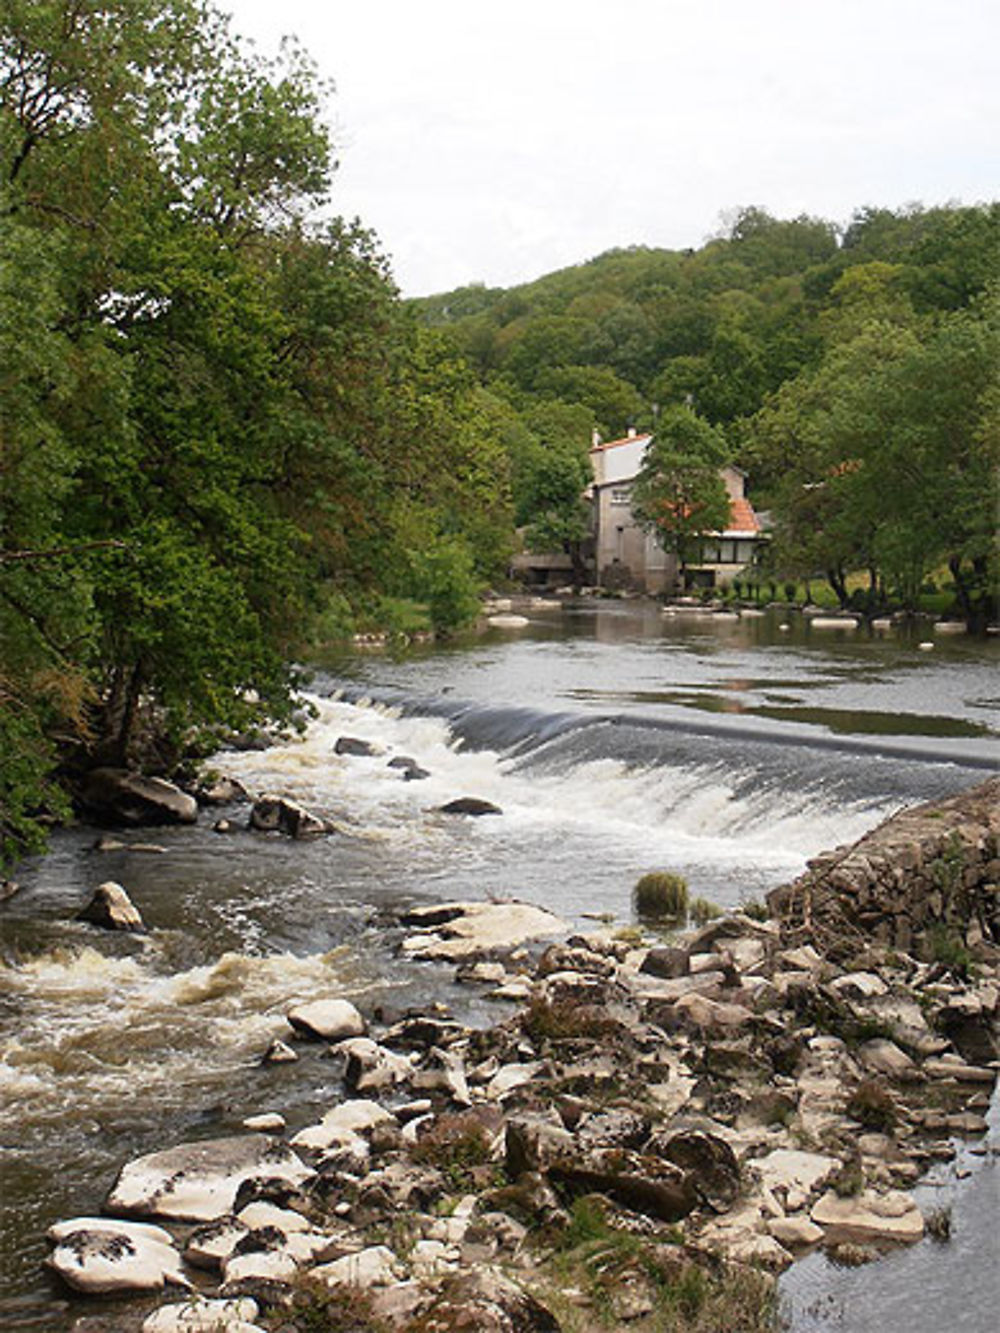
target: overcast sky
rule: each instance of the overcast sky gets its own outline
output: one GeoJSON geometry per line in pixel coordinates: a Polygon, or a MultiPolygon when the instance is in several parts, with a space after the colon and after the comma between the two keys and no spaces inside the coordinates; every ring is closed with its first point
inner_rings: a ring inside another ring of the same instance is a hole
{"type": "Polygon", "coordinates": [[[271,52],[284,32],[297,34],[338,89],[331,110],[341,164],[335,191],[336,211],[361,219],[377,232],[405,295],[419,295],[478,281],[506,287],[622,245],[697,246],[719,229],[722,212],[755,203],[784,218],[805,212],[844,222],[858,206],[981,201],[1000,198],[1000,1],[992,0],[501,0],[216,0],[234,15],[234,27],[271,52]]]}

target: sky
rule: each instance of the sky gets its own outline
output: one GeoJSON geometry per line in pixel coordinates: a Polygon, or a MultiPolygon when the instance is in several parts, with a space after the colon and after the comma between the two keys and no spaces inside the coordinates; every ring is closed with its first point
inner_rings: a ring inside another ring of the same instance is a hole
{"type": "Polygon", "coordinates": [[[806,213],[846,224],[856,207],[979,202],[1000,198],[1000,3],[992,0],[533,0],[215,0],[264,53],[273,53],[282,34],[296,34],[337,89],[329,111],[340,163],[333,196],[334,212],[359,218],[376,232],[404,295],[423,295],[475,282],[508,287],[621,246],[699,247],[738,208],[755,204],[782,218],[806,213]]]}

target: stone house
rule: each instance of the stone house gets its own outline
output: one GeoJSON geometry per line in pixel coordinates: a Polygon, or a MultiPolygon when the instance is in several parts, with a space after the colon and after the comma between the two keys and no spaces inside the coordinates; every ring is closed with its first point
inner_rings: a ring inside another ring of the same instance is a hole
{"type": "MultiPolygon", "coordinates": [[[[634,519],[631,507],[632,488],[653,435],[631,432],[621,439],[603,442],[596,436],[590,454],[594,477],[591,489],[594,517],[594,571],[596,583],[609,587],[632,588],[651,593],[680,591],[677,557],[665,551],[659,542],[634,519]]],[[[766,540],[759,519],[745,493],[746,473],[730,464],[721,473],[730,500],[730,519],[725,531],[706,534],[699,562],[687,565],[687,588],[723,586],[739,576],[752,560],[759,545],[766,540]]]]}

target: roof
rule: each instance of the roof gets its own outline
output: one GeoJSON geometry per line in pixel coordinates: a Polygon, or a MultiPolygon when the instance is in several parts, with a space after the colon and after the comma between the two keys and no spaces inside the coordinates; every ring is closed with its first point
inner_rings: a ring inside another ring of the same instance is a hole
{"type": "Polygon", "coordinates": [[[726,531],[736,533],[748,533],[755,534],[761,531],[761,524],[750,502],[744,498],[731,499],[730,498],[730,507],[729,523],[726,531]]]}
{"type": "Polygon", "coordinates": [[[639,442],[645,442],[652,439],[652,433],[648,433],[636,434],[627,436],[611,441],[602,442],[593,446],[590,450],[591,453],[600,452],[623,445],[639,442]]]}

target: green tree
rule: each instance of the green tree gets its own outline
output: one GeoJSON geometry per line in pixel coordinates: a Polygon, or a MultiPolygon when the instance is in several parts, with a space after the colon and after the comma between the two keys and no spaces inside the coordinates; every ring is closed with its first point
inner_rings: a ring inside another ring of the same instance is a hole
{"type": "Polygon", "coordinates": [[[683,583],[688,563],[696,557],[707,534],[727,528],[729,516],[728,495],[719,470],[727,462],[725,440],[719,431],[689,408],[674,407],[662,415],[652,442],[647,449],[632,492],[632,508],[637,518],[655,534],[666,551],[676,553],[683,583]]]}

